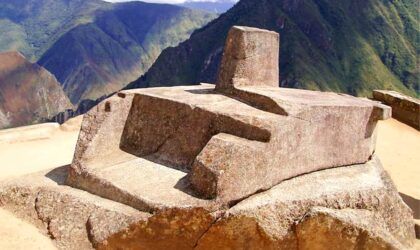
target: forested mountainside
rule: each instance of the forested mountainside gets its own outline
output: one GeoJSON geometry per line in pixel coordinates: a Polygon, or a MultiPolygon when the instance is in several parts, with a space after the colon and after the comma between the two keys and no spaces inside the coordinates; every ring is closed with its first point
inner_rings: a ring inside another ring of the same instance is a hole
{"type": "Polygon", "coordinates": [[[107,8],[113,5],[99,0],[0,0],[0,35],[0,52],[9,51],[18,51],[24,55],[29,61],[35,61],[62,35],[74,27],[82,24],[91,22],[94,18],[95,11],[101,8],[107,8]]]}
{"type": "Polygon", "coordinates": [[[169,46],[175,46],[182,41],[188,38],[193,31],[213,19],[216,15],[172,5],[131,2],[114,4],[96,0],[22,0],[12,1],[0,0],[0,30],[8,35],[0,37],[0,51],[14,50],[19,51],[54,74],[63,86],[64,90],[74,104],[78,104],[82,99],[94,99],[113,92],[123,87],[129,82],[134,80],[147,71],[163,49],[169,46]]]}
{"type": "Polygon", "coordinates": [[[28,62],[20,53],[14,52],[0,53],[0,129],[25,125],[43,121],[54,116],[58,113],[73,107],[55,77],[43,68],[36,64],[28,62]]]}
{"type": "Polygon", "coordinates": [[[215,82],[226,36],[231,26],[236,25],[252,26],[277,31],[281,36],[281,56],[280,60],[281,74],[280,86],[289,87],[341,92],[362,96],[369,96],[372,89],[391,89],[414,96],[419,96],[419,69],[416,65],[419,48],[420,29],[417,0],[394,1],[377,0],[241,0],[232,9],[193,34],[191,38],[176,47],[164,50],[147,74],[130,84],[127,88],[195,84],[201,82],[215,82]]]}

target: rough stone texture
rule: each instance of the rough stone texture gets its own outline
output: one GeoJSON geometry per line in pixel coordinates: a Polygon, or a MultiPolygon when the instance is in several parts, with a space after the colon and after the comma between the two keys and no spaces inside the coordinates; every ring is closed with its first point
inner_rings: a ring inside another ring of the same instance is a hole
{"type": "Polygon", "coordinates": [[[59,249],[88,249],[94,247],[98,249],[241,249],[245,246],[249,249],[309,249],[304,247],[311,242],[333,248],[336,243],[363,246],[380,246],[376,249],[404,249],[411,246],[414,239],[414,223],[412,219],[412,213],[399,196],[389,177],[382,168],[375,156],[371,161],[365,164],[328,169],[304,175],[287,180],[267,191],[252,196],[229,208],[212,212],[200,206],[164,208],[157,210],[151,214],[137,211],[124,205],[103,199],[83,191],[62,186],[68,168],[56,169],[47,173],[32,174],[22,178],[12,179],[0,183],[0,201],[1,207],[9,210],[32,222],[53,239],[59,249]],[[323,237],[311,238],[316,223],[323,237]],[[329,238],[334,234],[338,234],[334,239],[329,238]],[[337,229],[343,228],[339,235],[337,229]]]}
{"type": "Polygon", "coordinates": [[[369,211],[359,210],[357,211],[349,209],[338,210],[322,208],[312,208],[298,224],[296,228],[296,233],[299,249],[329,249],[333,248],[340,249],[398,249],[405,248],[387,232],[383,230],[384,225],[369,211]]]}
{"type": "Polygon", "coordinates": [[[229,89],[233,87],[248,86],[260,86],[279,87],[279,67],[278,63],[280,38],[278,33],[270,31],[255,28],[235,26],[230,29],[226,42],[218,79],[217,88],[222,89],[229,89]]]}
{"type": "MultiPolygon", "coordinates": [[[[324,93],[301,90],[272,88],[250,88],[246,90],[261,96],[265,95],[285,111],[288,115],[282,115],[266,112],[240,101],[218,93],[211,85],[133,90],[121,93],[125,98],[115,96],[102,102],[85,116],[74,160],[67,183],[107,198],[121,202],[145,211],[153,210],[153,203],[161,203],[161,198],[140,202],[146,192],[137,192],[131,183],[139,182],[148,183],[151,175],[144,174],[140,168],[131,167],[138,179],[133,179],[120,175],[109,174],[114,165],[125,165],[139,157],[145,159],[141,165],[161,165],[188,173],[187,180],[190,184],[184,192],[197,192],[198,197],[209,198],[223,206],[244,198],[258,191],[270,188],[283,180],[305,173],[327,168],[366,162],[374,151],[375,139],[375,127],[377,119],[385,118],[381,108],[377,103],[362,99],[330,93],[324,93]],[[237,182],[245,179],[250,180],[237,186],[237,182]],[[125,182],[127,185],[116,184],[125,182]]],[[[166,171],[155,171],[155,178],[160,179],[166,171]]],[[[155,183],[148,188],[153,189],[155,183]]]]}
{"type": "Polygon", "coordinates": [[[146,222],[142,221],[132,225],[128,228],[112,236],[104,242],[98,245],[98,249],[186,249],[193,249],[200,238],[214,222],[216,217],[205,210],[201,208],[195,208],[193,209],[176,209],[162,210],[157,213],[146,222]]]}
{"type": "Polygon", "coordinates": [[[71,188],[67,186],[62,186],[66,177],[68,171],[68,167],[63,167],[51,171],[28,175],[20,178],[16,178],[0,182],[0,206],[5,209],[11,211],[20,217],[34,224],[44,233],[52,239],[53,239],[59,249],[90,249],[96,244],[103,241],[112,234],[120,231],[127,227],[131,224],[148,218],[150,214],[140,212],[130,207],[108,200],[95,196],[84,191],[71,188]]]}
{"type": "MultiPolygon", "coordinates": [[[[402,244],[406,247],[411,245],[414,239],[414,225],[411,212],[398,195],[392,182],[375,157],[372,161],[362,165],[357,165],[325,170],[293,178],[283,182],[267,191],[253,196],[239,203],[227,211],[224,216],[217,221],[198,242],[197,249],[240,249],[244,246],[249,246],[249,249],[303,249],[298,234],[303,232],[298,230],[302,218],[309,214],[313,207],[323,207],[333,209],[348,209],[356,214],[351,218],[361,223],[367,218],[358,216],[359,211],[369,211],[369,216],[373,216],[375,220],[381,222],[379,227],[373,226],[374,230],[356,225],[350,227],[359,227],[359,231],[367,230],[372,235],[378,235],[378,232],[388,232],[395,240],[389,238],[381,239],[381,241],[390,242],[395,245],[402,244]]],[[[349,223],[340,216],[332,221],[331,229],[349,223]]],[[[330,245],[327,249],[335,249],[335,245],[330,245]]],[[[328,234],[333,233],[329,230],[324,231],[328,234]]],[[[301,229],[306,227],[309,225],[302,225],[301,229]]],[[[323,237],[318,240],[327,240],[323,237]]],[[[376,241],[369,236],[370,240],[376,241]]]]}
{"type": "MultiPolygon", "coordinates": [[[[272,75],[264,74],[255,79],[246,72],[259,71],[255,60],[263,60],[267,54],[278,56],[278,36],[272,32],[234,26],[228,38],[228,44],[237,41],[241,46],[227,46],[225,53],[226,63],[238,57],[238,53],[245,53],[238,64],[222,67],[221,76],[241,73],[241,79],[250,80],[245,84],[233,84],[227,88],[222,81],[215,87],[208,85],[182,87],[141,89],[122,92],[100,103],[85,116],[67,184],[148,212],[164,207],[193,206],[199,204],[212,210],[231,205],[259,191],[268,189],[286,179],[317,170],[366,162],[374,152],[376,139],[375,128],[378,119],[388,119],[391,108],[372,101],[339,94],[280,88],[260,83],[271,82],[272,75]],[[155,192],[157,184],[166,192],[155,192]],[[160,184],[161,178],[166,180],[166,185],[160,184]],[[124,176],[129,171],[131,179],[124,176]],[[151,171],[160,167],[161,171],[151,171]],[[178,171],[164,170],[170,168],[178,171]]],[[[276,59],[269,64],[274,67],[276,59]]]]}
{"type": "Polygon", "coordinates": [[[394,91],[374,90],[373,93],[373,97],[374,99],[392,107],[392,116],[404,123],[405,123],[419,130],[420,130],[420,100],[415,98],[410,97],[394,91]]]}

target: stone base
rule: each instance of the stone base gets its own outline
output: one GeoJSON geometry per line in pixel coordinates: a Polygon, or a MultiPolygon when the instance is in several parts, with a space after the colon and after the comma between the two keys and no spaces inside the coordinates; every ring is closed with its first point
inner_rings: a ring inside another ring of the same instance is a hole
{"type": "MultiPolygon", "coordinates": [[[[323,248],[331,249],[341,245],[346,249],[355,247],[385,249],[402,249],[410,247],[415,239],[414,224],[412,213],[399,196],[389,177],[382,168],[376,157],[365,164],[328,169],[304,175],[287,180],[264,192],[253,195],[228,208],[211,211],[201,204],[183,206],[181,201],[177,204],[173,203],[176,198],[170,200],[160,199],[168,206],[157,206],[153,213],[140,212],[130,207],[63,185],[67,169],[63,168],[0,182],[0,202],[1,206],[32,222],[53,239],[59,249],[88,249],[94,247],[100,249],[239,249],[247,245],[251,249],[308,249],[315,244],[323,248]]],[[[158,191],[148,194],[165,197],[167,190],[163,190],[159,195],[158,191]]],[[[192,195],[189,199],[195,199],[192,195]]]]}
{"type": "MultiPolygon", "coordinates": [[[[303,174],[328,168],[364,163],[370,158],[374,150],[376,138],[375,127],[378,119],[386,119],[389,114],[389,108],[368,100],[345,95],[312,91],[263,87],[249,87],[235,88],[234,92],[218,93],[212,85],[164,88],[139,89],[122,92],[102,102],[85,116],[67,184],[150,213],[162,203],[162,196],[152,196],[154,185],[151,180],[167,179],[172,173],[177,176],[183,193],[194,193],[195,199],[176,198],[188,205],[208,202],[209,209],[214,210],[231,205],[257,192],[268,189],[284,180],[303,174]],[[147,174],[135,167],[161,169],[147,174]],[[186,172],[181,182],[177,171],[186,172]],[[136,187],[135,182],[141,183],[141,188],[136,187]],[[131,172],[136,178],[127,177],[131,172]],[[131,160],[141,158],[137,163],[131,160]],[[164,167],[177,170],[164,170],[164,167]]],[[[174,183],[175,178],[167,183],[174,183]]]]}

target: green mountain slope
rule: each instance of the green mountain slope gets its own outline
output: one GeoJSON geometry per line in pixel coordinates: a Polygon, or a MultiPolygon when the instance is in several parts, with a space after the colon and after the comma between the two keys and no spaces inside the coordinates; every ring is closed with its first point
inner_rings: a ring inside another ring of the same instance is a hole
{"type": "Polygon", "coordinates": [[[78,26],[63,35],[41,58],[38,63],[54,74],[63,85],[72,102],[77,103],[83,99],[95,99],[105,94],[109,94],[122,88],[129,82],[134,80],[148,70],[163,49],[169,46],[173,46],[187,39],[194,30],[202,26],[212,19],[214,15],[170,5],[150,4],[138,2],[115,4],[109,9],[97,12],[93,22],[78,26]]]}
{"type": "Polygon", "coordinates": [[[82,99],[94,99],[120,89],[129,82],[134,80],[151,66],[162,50],[169,46],[174,46],[188,38],[193,31],[213,19],[215,15],[172,5],[154,4],[139,2],[131,2],[114,4],[96,0],[0,0],[0,52],[11,51],[18,51],[47,69],[61,82],[66,93],[74,104],[78,104],[82,99]]]}
{"type": "Polygon", "coordinates": [[[77,25],[91,21],[95,11],[100,8],[105,8],[112,5],[99,0],[0,0],[0,31],[8,33],[0,37],[0,51],[4,51],[17,50],[24,54],[25,57],[32,61],[36,60],[62,35],[77,25]]]}
{"type": "Polygon", "coordinates": [[[414,96],[419,96],[419,68],[415,65],[420,49],[418,3],[414,0],[352,0],[240,0],[232,9],[193,34],[190,39],[176,47],[166,49],[147,73],[139,79],[131,83],[127,88],[170,85],[194,84],[200,82],[215,82],[223,48],[225,38],[230,27],[234,25],[252,26],[276,31],[281,34],[281,57],[279,62],[281,69],[281,86],[344,92],[355,95],[368,96],[372,89],[391,89],[414,96]]]}

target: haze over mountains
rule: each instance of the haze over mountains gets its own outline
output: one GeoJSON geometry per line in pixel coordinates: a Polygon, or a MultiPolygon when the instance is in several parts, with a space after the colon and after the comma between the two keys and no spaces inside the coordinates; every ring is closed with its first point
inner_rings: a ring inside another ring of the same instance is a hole
{"type": "Polygon", "coordinates": [[[28,62],[20,53],[14,52],[0,53],[0,129],[17,126],[21,126],[43,121],[64,110],[74,108],[53,75],[38,65],[28,62]]]}
{"type": "Polygon", "coordinates": [[[162,50],[168,46],[173,46],[188,38],[193,30],[202,26],[214,17],[214,15],[177,6],[145,3],[141,2],[132,2],[113,4],[97,0],[20,0],[16,1],[0,0],[0,29],[7,35],[0,37],[0,51],[7,51],[14,50],[19,51],[32,60],[37,62],[56,76],[72,102],[77,105],[82,99],[94,99],[118,90],[147,71],[162,50]]]}
{"type": "MultiPolygon", "coordinates": [[[[144,2],[161,3],[175,4],[193,9],[203,10],[206,11],[216,13],[223,13],[225,12],[232,7],[235,3],[239,1],[240,0],[144,0],[144,2]]],[[[106,0],[104,1],[113,2],[121,2],[136,1],[140,1],[138,0],[106,0]]]]}
{"type": "Polygon", "coordinates": [[[194,1],[188,0],[181,4],[180,3],[181,6],[188,7],[188,8],[202,10],[215,13],[223,13],[230,9],[237,1],[238,0],[223,0],[203,1],[194,1]]]}
{"type": "Polygon", "coordinates": [[[419,54],[419,21],[417,2],[413,0],[397,1],[365,0],[348,1],[344,0],[311,0],[307,1],[297,0],[241,0],[232,9],[193,34],[190,39],[175,48],[169,48],[164,51],[147,74],[131,84],[127,88],[193,84],[201,82],[215,83],[226,36],[231,26],[236,25],[252,26],[277,31],[281,36],[281,57],[279,62],[281,69],[281,86],[343,92],[355,95],[369,96],[372,89],[393,89],[414,96],[419,96],[419,68],[415,65],[419,54]]]}

